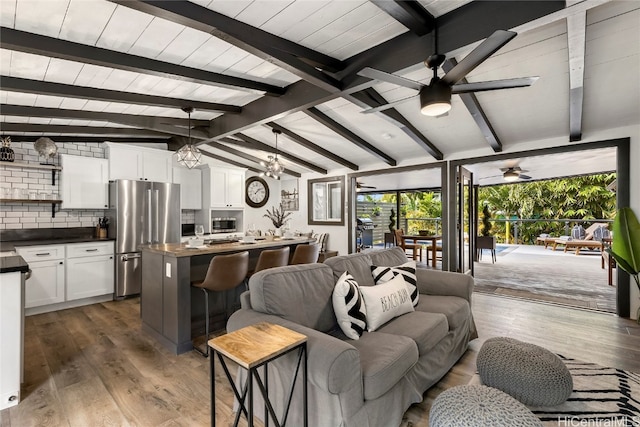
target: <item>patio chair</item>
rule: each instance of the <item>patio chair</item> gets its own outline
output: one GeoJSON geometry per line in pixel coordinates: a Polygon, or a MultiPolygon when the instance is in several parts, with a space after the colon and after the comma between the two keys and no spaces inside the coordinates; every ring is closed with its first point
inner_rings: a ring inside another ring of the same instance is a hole
{"type": "Polygon", "coordinates": [[[407,249],[412,249],[412,257],[415,261],[418,255],[420,262],[422,262],[422,245],[418,244],[408,243],[407,244],[404,238],[404,233],[403,229],[396,229],[395,232],[396,240],[396,244],[402,248],[406,253],[407,249]]]}

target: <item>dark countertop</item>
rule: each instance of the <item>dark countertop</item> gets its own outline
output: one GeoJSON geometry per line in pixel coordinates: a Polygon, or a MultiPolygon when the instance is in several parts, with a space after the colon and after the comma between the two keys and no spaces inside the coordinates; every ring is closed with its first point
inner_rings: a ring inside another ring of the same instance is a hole
{"type": "Polygon", "coordinates": [[[77,227],[74,228],[35,229],[0,230],[0,252],[14,251],[15,247],[41,245],[93,242],[110,241],[114,241],[114,238],[99,238],[95,237],[96,227],[77,227]]]}
{"type": "Polygon", "coordinates": [[[26,272],[30,269],[28,265],[21,256],[9,256],[5,257],[0,257],[0,273],[21,272],[26,272]]]}

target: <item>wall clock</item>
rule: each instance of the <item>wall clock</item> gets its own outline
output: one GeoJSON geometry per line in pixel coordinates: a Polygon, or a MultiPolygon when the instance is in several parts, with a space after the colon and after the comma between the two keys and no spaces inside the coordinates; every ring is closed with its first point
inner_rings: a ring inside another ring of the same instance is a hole
{"type": "Polygon", "coordinates": [[[245,186],[246,189],[245,194],[245,199],[247,204],[252,207],[256,208],[263,207],[266,203],[269,198],[269,189],[268,185],[265,180],[256,176],[247,178],[245,186]]]}

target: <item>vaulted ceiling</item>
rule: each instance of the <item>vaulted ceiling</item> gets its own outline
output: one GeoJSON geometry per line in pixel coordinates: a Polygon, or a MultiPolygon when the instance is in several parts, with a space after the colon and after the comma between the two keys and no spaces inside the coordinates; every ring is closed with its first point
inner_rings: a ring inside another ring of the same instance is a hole
{"type": "Polygon", "coordinates": [[[467,152],[489,154],[509,149],[523,142],[559,138],[573,141],[617,127],[640,125],[640,3],[635,1],[534,1],[252,0],[151,1],[147,0],[0,0],[0,131],[14,140],[32,141],[45,135],[58,142],[77,141],[167,142],[173,150],[186,142],[189,131],[183,107],[193,107],[191,137],[206,154],[257,170],[276,145],[272,129],[282,131],[277,144],[291,176],[313,171],[324,175],[335,169],[363,170],[447,159],[467,152]],[[451,111],[444,117],[423,117],[416,99],[374,114],[362,114],[364,109],[417,94],[413,90],[357,75],[366,66],[428,84],[432,75],[422,62],[434,52],[434,30],[437,26],[438,52],[459,61],[496,29],[514,30],[519,35],[466,76],[469,82],[529,76],[541,77],[532,87],[477,93],[472,101],[453,95],[451,111]]]}

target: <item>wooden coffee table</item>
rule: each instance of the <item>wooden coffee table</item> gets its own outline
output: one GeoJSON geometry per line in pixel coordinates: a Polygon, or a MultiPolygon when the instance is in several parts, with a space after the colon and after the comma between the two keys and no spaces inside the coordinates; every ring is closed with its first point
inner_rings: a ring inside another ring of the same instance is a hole
{"type": "Polygon", "coordinates": [[[303,402],[304,426],[308,426],[307,377],[307,336],[278,325],[261,322],[209,340],[208,344],[212,351],[210,357],[211,395],[211,426],[215,427],[215,356],[216,353],[239,404],[234,423],[234,427],[238,425],[242,413],[247,417],[249,427],[253,427],[253,382],[257,383],[265,403],[264,426],[269,427],[269,414],[277,426],[284,425],[293,395],[293,391],[301,363],[303,362],[303,402]],[[297,349],[298,359],[285,413],[282,422],[278,420],[268,396],[268,362],[297,349]],[[247,379],[243,387],[241,395],[232,378],[223,356],[233,361],[248,372],[247,379]],[[257,369],[264,366],[264,384],[257,369]],[[244,401],[248,397],[248,409],[244,401]]]}

